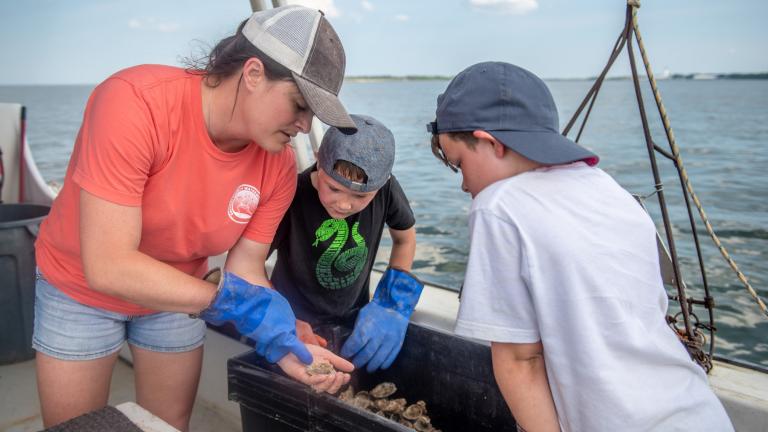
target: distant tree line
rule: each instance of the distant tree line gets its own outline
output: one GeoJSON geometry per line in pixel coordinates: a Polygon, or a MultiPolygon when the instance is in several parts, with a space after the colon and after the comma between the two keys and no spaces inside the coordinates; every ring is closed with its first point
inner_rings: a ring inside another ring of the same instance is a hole
{"type": "MultiPolygon", "coordinates": [[[[762,72],[758,73],[738,73],[716,74],[705,74],[707,75],[711,75],[715,79],[737,79],[735,80],[744,79],[768,79],[768,72],[762,72]]],[[[694,79],[704,74],[674,74],[670,77],[673,79],[694,79]]]]}
{"type": "Polygon", "coordinates": [[[345,79],[353,81],[417,81],[440,80],[451,80],[453,76],[433,75],[405,75],[401,76],[389,75],[364,75],[360,76],[346,76],[345,79]]]}
{"type": "MultiPolygon", "coordinates": [[[[715,73],[711,74],[707,73],[673,74],[666,78],[670,79],[722,79],[745,80],[759,80],[768,79],[768,72],[761,72],[757,73],[715,73]]],[[[361,75],[357,76],[348,76],[344,78],[351,81],[410,81],[451,80],[453,76],[437,75],[361,75]]],[[[573,80],[593,80],[597,77],[590,77],[588,78],[551,78],[545,79],[555,81],[564,80],[568,81],[573,80]]],[[[608,76],[606,80],[622,80],[629,79],[632,77],[626,76],[608,76]]],[[[657,79],[662,77],[657,74],[657,79]]]]}

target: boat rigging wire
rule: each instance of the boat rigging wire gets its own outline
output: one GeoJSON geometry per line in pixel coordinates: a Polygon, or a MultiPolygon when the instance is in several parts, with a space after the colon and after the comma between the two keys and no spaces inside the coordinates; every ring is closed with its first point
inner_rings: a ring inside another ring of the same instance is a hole
{"type": "Polygon", "coordinates": [[[26,129],[26,107],[22,105],[20,115],[19,157],[18,174],[19,187],[18,192],[18,202],[24,202],[25,198],[25,193],[24,184],[25,180],[24,176],[25,162],[26,129]]]}
{"type": "Polygon", "coordinates": [[[698,197],[695,193],[681,157],[648,57],[639,29],[637,11],[640,6],[640,0],[627,0],[625,25],[615,43],[605,68],[597,78],[561,134],[567,136],[584,109],[589,104],[581,123],[575,141],[580,139],[602,84],[610,68],[626,46],[632,73],[632,79],[655,183],[653,192],[640,199],[641,201],[653,195],[657,196],[665,229],[673,273],[672,281],[677,289],[677,295],[669,297],[680,304],[680,312],[667,318],[668,322],[678,334],[691,355],[707,372],[712,368],[711,360],[714,350],[714,298],[710,295],[704,263],[690,201],[692,199],[708,233],[723,256],[764,314],[768,317],[766,306],[720,241],[713,229],[698,197]],[[697,255],[705,295],[703,301],[686,297],[685,286],[681,274],[670,220],[668,215],[663,186],[656,161],[655,152],[672,161],[678,173],[697,255]],[[632,43],[633,33],[635,38],[664,128],[671,152],[661,148],[652,139],[641,91],[632,43]],[[707,308],[709,318],[709,323],[702,323],[692,310],[695,304],[707,308]],[[709,354],[705,354],[702,350],[705,340],[700,328],[710,332],[709,354]],[[676,326],[681,317],[684,328],[680,329],[676,326]]]}
{"type": "MultiPolygon", "coordinates": [[[[672,152],[675,164],[678,168],[683,182],[698,211],[707,231],[723,257],[745,287],[766,317],[768,318],[768,308],[756,291],[722,244],[715,232],[709,220],[697,195],[694,191],[680,154],[660,93],[654,76],[650,64],[639,29],[637,14],[637,8],[639,8],[639,0],[636,6],[632,6],[632,22],[634,31],[647,74],[659,111],[672,152]]],[[[633,3],[633,0],[629,0],[628,4],[633,3]]]]}
{"type": "Polygon", "coordinates": [[[2,148],[0,148],[0,204],[4,203],[3,202],[2,197],[2,192],[4,181],[5,173],[3,161],[3,155],[2,148]]]}

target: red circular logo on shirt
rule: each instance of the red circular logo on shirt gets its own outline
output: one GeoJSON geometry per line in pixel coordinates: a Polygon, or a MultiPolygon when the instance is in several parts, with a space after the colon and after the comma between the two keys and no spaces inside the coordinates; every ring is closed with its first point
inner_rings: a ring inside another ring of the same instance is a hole
{"type": "Polygon", "coordinates": [[[239,185],[230,199],[228,207],[228,215],[231,220],[239,224],[244,224],[248,223],[256,209],[260,198],[260,191],[255,187],[247,184],[239,185]]]}

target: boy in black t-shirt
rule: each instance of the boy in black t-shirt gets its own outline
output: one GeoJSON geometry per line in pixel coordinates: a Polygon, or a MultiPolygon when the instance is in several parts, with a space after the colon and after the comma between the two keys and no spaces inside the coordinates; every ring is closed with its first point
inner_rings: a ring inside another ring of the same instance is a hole
{"type": "Polygon", "coordinates": [[[415,253],[415,221],[406,197],[391,171],[394,162],[395,144],[393,135],[383,124],[368,116],[351,115],[359,131],[349,136],[336,128],[330,128],[325,134],[317,156],[318,163],[299,174],[296,194],[278,229],[271,248],[279,254],[271,279],[273,286],[288,299],[297,317],[297,331],[304,342],[325,345],[325,341],[312,332],[312,325],[331,323],[351,325],[354,319],[354,329],[341,350],[341,356],[350,357],[357,368],[366,365],[369,372],[390,366],[400,351],[409,320],[424,285],[409,273],[415,253]],[[389,228],[393,243],[388,267],[377,287],[373,298],[369,303],[369,278],[385,223],[389,228]]]}

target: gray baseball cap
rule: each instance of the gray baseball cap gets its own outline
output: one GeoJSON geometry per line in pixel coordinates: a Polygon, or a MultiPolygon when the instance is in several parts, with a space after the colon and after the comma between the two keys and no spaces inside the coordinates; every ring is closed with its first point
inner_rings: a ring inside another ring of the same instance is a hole
{"type": "Polygon", "coordinates": [[[473,65],[460,72],[450,83],[443,94],[438,97],[436,115],[436,121],[427,125],[427,129],[434,134],[449,132],[484,130],[511,149],[531,160],[548,165],[564,164],[581,160],[593,166],[600,160],[597,155],[559,133],[559,122],[557,108],[552,96],[544,82],[534,74],[520,67],[505,62],[485,62],[473,65]]]}
{"type": "Polygon", "coordinates": [[[343,47],[336,33],[321,11],[297,5],[288,5],[254,13],[247,21],[242,30],[243,35],[257,48],[273,60],[289,69],[299,89],[309,106],[320,120],[329,125],[353,131],[355,126],[338,98],[338,94],[343,82],[346,61],[343,47]]]}
{"type": "Polygon", "coordinates": [[[349,134],[334,127],[328,129],[323,138],[318,154],[318,167],[335,180],[347,188],[359,192],[368,192],[375,191],[382,187],[390,178],[395,156],[395,141],[392,132],[378,120],[368,116],[352,114],[351,117],[357,129],[357,133],[349,134]],[[367,178],[362,183],[352,181],[334,171],[334,167],[339,160],[347,161],[361,168],[365,173],[367,178]]]}

